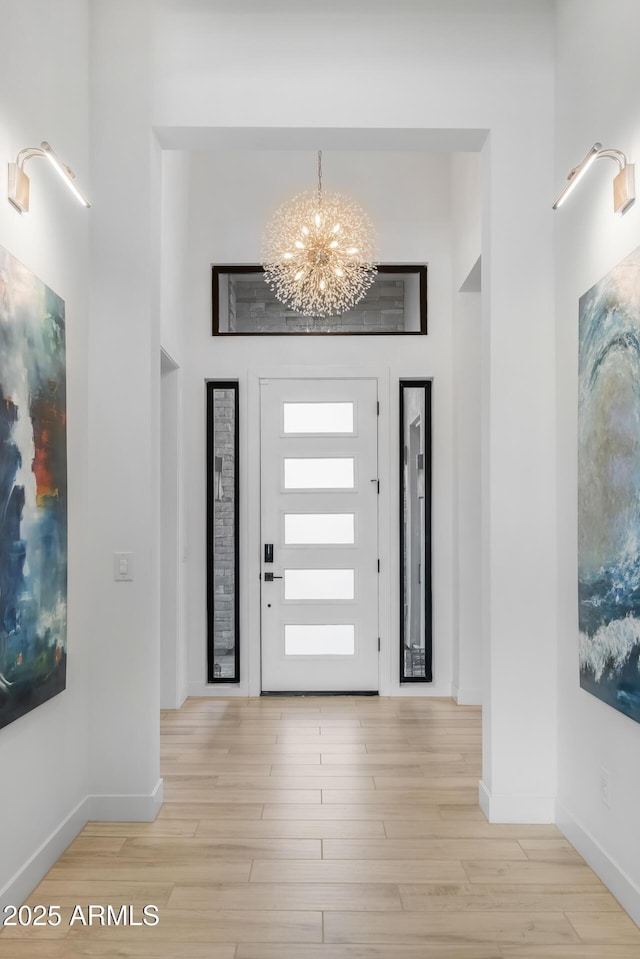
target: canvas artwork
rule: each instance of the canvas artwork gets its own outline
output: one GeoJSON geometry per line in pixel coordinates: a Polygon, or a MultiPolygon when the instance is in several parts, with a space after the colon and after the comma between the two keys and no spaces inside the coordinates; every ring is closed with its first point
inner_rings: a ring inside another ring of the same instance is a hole
{"type": "Polygon", "coordinates": [[[66,684],[67,516],[66,394],[65,332],[64,301],[8,252],[0,247],[0,728],[8,724],[62,691],[66,684]]]}
{"type": "Polygon", "coordinates": [[[578,533],[580,661],[581,686],[614,708],[640,723],[640,248],[629,255],[580,299],[579,315],[579,528],[578,533]]]}

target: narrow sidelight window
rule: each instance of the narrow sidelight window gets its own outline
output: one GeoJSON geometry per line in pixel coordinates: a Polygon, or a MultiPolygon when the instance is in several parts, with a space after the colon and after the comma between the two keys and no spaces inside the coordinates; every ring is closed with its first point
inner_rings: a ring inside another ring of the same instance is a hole
{"type": "Polygon", "coordinates": [[[432,681],[432,600],[431,577],[431,382],[427,380],[400,380],[400,672],[400,683],[432,681]]]}
{"type": "Polygon", "coordinates": [[[238,383],[234,381],[211,381],[206,384],[207,406],[207,565],[208,683],[238,683],[240,679],[239,668],[239,545],[238,518],[239,514],[238,431],[238,383]]]}

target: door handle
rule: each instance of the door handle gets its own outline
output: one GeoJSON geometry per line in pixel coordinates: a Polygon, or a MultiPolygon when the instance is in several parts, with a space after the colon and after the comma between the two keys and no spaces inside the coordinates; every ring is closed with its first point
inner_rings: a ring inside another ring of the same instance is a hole
{"type": "Polygon", "coordinates": [[[276,575],[275,575],[271,572],[265,572],[264,577],[265,582],[271,582],[275,579],[281,579],[284,577],[276,575]]]}

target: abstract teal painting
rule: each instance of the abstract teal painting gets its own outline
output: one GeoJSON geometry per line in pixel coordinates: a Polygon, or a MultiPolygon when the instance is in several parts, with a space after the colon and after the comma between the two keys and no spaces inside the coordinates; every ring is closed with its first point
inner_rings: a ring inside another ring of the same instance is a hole
{"type": "Polygon", "coordinates": [[[640,723],[640,248],[629,255],[580,299],[579,319],[578,566],[580,675],[581,687],[616,709],[640,723]]]}
{"type": "Polygon", "coordinates": [[[65,326],[64,301],[7,251],[0,246],[0,727],[6,726],[66,688],[67,579],[67,486],[65,326]]]}

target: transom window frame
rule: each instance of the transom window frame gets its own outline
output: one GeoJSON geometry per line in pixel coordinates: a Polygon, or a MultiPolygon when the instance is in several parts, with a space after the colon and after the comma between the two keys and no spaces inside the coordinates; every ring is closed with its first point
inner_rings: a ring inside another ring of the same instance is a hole
{"type": "MultiPolygon", "coordinates": [[[[420,336],[427,335],[427,265],[403,264],[377,264],[378,274],[401,273],[419,275],[419,329],[397,331],[368,329],[331,331],[318,329],[263,331],[232,331],[220,329],[221,308],[220,297],[220,277],[232,274],[248,274],[265,273],[261,265],[244,264],[240,265],[212,265],[212,336],[230,337],[247,336],[406,336],[420,336]]],[[[306,320],[313,321],[313,317],[305,317],[306,320]]]]}

